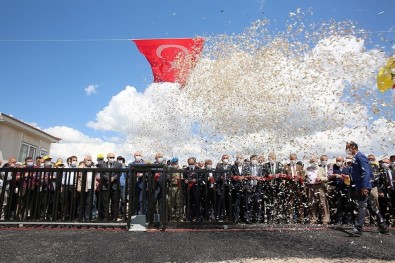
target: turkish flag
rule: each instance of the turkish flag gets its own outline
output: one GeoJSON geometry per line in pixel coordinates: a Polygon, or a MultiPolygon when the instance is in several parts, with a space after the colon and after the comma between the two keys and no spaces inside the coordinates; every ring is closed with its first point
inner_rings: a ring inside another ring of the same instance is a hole
{"type": "Polygon", "coordinates": [[[189,72],[195,65],[202,51],[204,43],[204,39],[200,38],[190,39],[192,38],[185,38],[181,39],[147,39],[133,40],[139,50],[147,59],[151,66],[154,77],[154,82],[175,82],[179,83],[183,86],[185,85],[189,72]]]}

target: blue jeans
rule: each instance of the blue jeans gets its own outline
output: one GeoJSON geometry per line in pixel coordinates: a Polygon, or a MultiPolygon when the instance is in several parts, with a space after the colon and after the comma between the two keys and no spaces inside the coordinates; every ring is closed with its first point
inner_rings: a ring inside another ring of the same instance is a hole
{"type": "Polygon", "coordinates": [[[122,215],[126,214],[125,207],[126,198],[125,197],[125,190],[126,192],[125,186],[123,186],[121,185],[120,191],[121,199],[119,212],[121,216],[122,215]]]}

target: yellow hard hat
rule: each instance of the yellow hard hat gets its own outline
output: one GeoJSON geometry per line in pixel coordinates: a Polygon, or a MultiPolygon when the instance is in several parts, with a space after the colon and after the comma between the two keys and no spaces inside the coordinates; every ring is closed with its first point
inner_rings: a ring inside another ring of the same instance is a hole
{"type": "Polygon", "coordinates": [[[50,159],[53,159],[49,156],[44,156],[43,159],[44,161],[48,159],[52,160],[50,159]]]}

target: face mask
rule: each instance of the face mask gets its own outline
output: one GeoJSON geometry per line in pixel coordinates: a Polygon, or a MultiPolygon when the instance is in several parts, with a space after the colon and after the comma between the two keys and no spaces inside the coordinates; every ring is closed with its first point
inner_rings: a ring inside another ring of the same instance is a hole
{"type": "Polygon", "coordinates": [[[382,163],[382,167],[385,169],[388,169],[390,165],[389,163],[382,163]]]}
{"type": "Polygon", "coordinates": [[[290,160],[290,164],[293,165],[297,164],[296,163],[296,161],[294,160],[290,160]]]}
{"type": "Polygon", "coordinates": [[[251,160],[251,164],[253,165],[257,165],[258,163],[258,161],[256,160],[251,160]]]}
{"type": "Polygon", "coordinates": [[[228,164],[229,160],[228,159],[224,159],[221,161],[225,164],[228,164]]]}
{"type": "Polygon", "coordinates": [[[71,164],[72,167],[76,167],[77,165],[77,161],[72,161],[71,164]]]}
{"type": "Polygon", "coordinates": [[[273,164],[275,163],[275,160],[269,159],[270,163],[273,164]]]}
{"type": "Polygon", "coordinates": [[[343,162],[336,162],[336,165],[340,167],[343,165],[343,162]]]}
{"type": "Polygon", "coordinates": [[[109,159],[108,160],[109,163],[114,163],[115,161],[115,159],[113,158],[109,159]]]}
{"type": "Polygon", "coordinates": [[[237,161],[237,165],[238,163],[239,165],[243,163],[243,159],[237,159],[236,163],[237,161]]]}
{"type": "Polygon", "coordinates": [[[27,167],[32,167],[34,165],[32,161],[27,161],[29,162],[26,162],[27,167]]]}
{"type": "Polygon", "coordinates": [[[369,164],[373,165],[374,163],[375,165],[375,161],[371,160],[370,159],[369,164]]]}
{"type": "Polygon", "coordinates": [[[15,164],[13,163],[8,166],[10,167],[15,167],[15,164]]]}
{"type": "Polygon", "coordinates": [[[208,164],[207,166],[206,164],[206,169],[211,170],[212,169],[212,165],[208,164]]]}
{"type": "Polygon", "coordinates": [[[44,164],[44,166],[49,167],[47,166],[51,166],[51,161],[45,161],[44,164]]]}
{"type": "Polygon", "coordinates": [[[92,161],[85,161],[85,165],[89,167],[90,166],[92,165],[92,161]]]}
{"type": "Polygon", "coordinates": [[[312,163],[310,163],[311,166],[315,168],[319,165],[315,162],[312,163]]]}
{"type": "Polygon", "coordinates": [[[163,161],[163,158],[159,157],[161,158],[157,158],[157,162],[160,163],[164,162],[163,161]]]}
{"type": "Polygon", "coordinates": [[[141,159],[141,156],[135,156],[135,160],[138,162],[141,161],[142,157],[141,159]]]}
{"type": "Polygon", "coordinates": [[[118,164],[119,163],[123,164],[123,161],[122,160],[118,160],[118,164]]]}
{"type": "Polygon", "coordinates": [[[194,169],[195,167],[195,165],[189,165],[189,167],[188,165],[189,169],[194,169]]]}
{"type": "Polygon", "coordinates": [[[40,163],[40,165],[39,165],[41,168],[44,167],[44,163],[40,163]]]}
{"type": "Polygon", "coordinates": [[[321,165],[324,166],[326,166],[327,165],[327,161],[321,161],[321,165]]]}

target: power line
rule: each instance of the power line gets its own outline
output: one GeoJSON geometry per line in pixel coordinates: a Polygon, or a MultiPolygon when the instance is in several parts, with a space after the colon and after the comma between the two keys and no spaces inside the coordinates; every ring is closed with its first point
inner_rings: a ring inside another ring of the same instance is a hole
{"type": "MultiPolygon", "coordinates": [[[[140,39],[122,38],[95,38],[93,39],[0,39],[0,42],[95,42],[116,41],[129,41],[138,40],[140,39]]],[[[369,31],[347,32],[333,32],[334,35],[347,35],[354,34],[352,35],[367,34],[378,34],[376,35],[387,33],[395,33],[395,30],[391,28],[390,30],[369,31]]],[[[312,34],[294,34],[290,33],[290,34],[285,33],[283,34],[268,34],[265,36],[272,37],[279,37],[300,36],[308,36],[312,34]]],[[[218,38],[223,38],[224,36],[228,36],[234,38],[244,38],[247,36],[233,35],[221,35],[216,36],[210,36],[204,37],[200,36],[198,37],[205,38],[209,38],[213,39],[218,38]]],[[[166,39],[164,38],[152,38],[155,39],[166,39]]]]}
{"type": "Polygon", "coordinates": [[[112,41],[131,41],[134,39],[113,39],[107,38],[109,39],[0,39],[0,42],[93,42],[112,41]]]}

